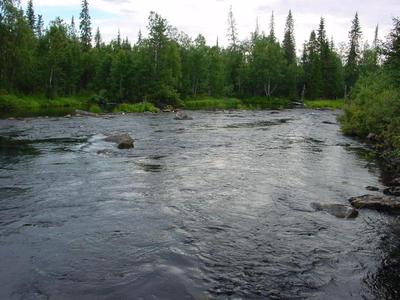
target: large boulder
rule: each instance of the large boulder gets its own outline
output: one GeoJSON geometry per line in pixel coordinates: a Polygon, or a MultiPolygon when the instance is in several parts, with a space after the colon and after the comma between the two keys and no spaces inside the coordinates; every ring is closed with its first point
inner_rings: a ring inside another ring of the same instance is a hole
{"type": "Polygon", "coordinates": [[[349,199],[350,204],[354,207],[358,209],[366,208],[395,213],[400,213],[400,203],[399,198],[391,196],[386,196],[366,195],[362,195],[364,196],[353,197],[349,199]]]}
{"type": "Polygon", "coordinates": [[[192,118],[187,115],[184,111],[178,110],[176,111],[175,112],[175,120],[192,120],[192,118]]]}
{"type": "Polygon", "coordinates": [[[126,134],[119,134],[117,135],[111,135],[105,138],[104,141],[118,144],[118,148],[121,149],[127,149],[134,148],[134,141],[132,137],[130,135],[126,134]]]}
{"type": "Polygon", "coordinates": [[[313,202],[312,204],[311,202],[311,207],[317,211],[323,211],[328,213],[336,217],[341,218],[346,218],[346,219],[350,218],[354,218],[358,216],[358,211],[352,207],[348,205],[338,204],[324,204],[313,202]]]}

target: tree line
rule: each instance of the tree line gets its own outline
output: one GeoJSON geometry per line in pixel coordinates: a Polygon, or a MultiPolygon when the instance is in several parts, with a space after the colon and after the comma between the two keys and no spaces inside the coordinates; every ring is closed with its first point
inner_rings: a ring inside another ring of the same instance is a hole
{"type": "Polygon", "coordinates": [[[205,95],[213,97],[283,97],[294,100],[302,98],[343,98],[350,92],[360,74],[380,68],[378,30],[373,45],[361,45],[362,31],[357,13],[352,23],[345,55],[340,54],[333,41],[326,36],[325,20],[321,18],[318,29],[312,31],[309,40],[304,44],[301,57],[297,56],[294,19],[292,12],[288,13],[282,43],[275,35],[274,14],[271,15],[269,33],[262,31],[257,24],[250,37],[239,41],[237,26],[232,8],[228,14],[228,46],[222,48],[217,41],[213,46],[207,45],[204,36],[199,35],[194,39],[170,25],[168,21],[155,12],[151,12],[147,22],[148,37],[139,32],[137,41],[133,42],[119,35],[109,43],[103,42],[99,27],[93,35],[88,0],[82,0],[81,11],[78,25],[73,17],[68,23],[58,17],[45,27],[42,16],[36,14],[31,0],[24,11],[12,0],[1,0],[0,7],[0,89],[9,93],[44,94],[50,98],[93,92],[100,101],[119,102],[131,102],[150,101],[160,106],[179,103],[180,99],[193,98],[205,95]]]}

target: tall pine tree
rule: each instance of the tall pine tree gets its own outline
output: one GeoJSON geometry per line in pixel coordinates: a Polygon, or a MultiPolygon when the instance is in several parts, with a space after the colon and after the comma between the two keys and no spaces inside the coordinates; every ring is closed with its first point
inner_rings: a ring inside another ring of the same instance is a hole
{"type": "Polygon", "coordinates": [[[26,16],[28,21],[28,23],[31,29],[34,30],[35,28],[35,15],[34,11],[33,4],[32,0],[29,0],[27,6],[26,16]]]}
{"type": "Polygon", "coordinates": [[[80,31],[81,43],[84,51],[88,51],[91,47],[92,32],[91,29],[91,18],[89,12],[89,8],[88,1],[86,0],[82,0],[82,7],[80,15],[80,27],[79,25],[80,31]]]}
{"type": "Polygon", "coordinates": [[[349,35],[350,42],[349,45],[349,50],[346,63],[345,70],[345,77],[347,88],[350,89],[353,87],[358,78],[359,72],[360,53],[361,53],[360,47],[361,37],[362,33],[359,21],[358,13],[357,12],[354,19],[352,22],[352,26],[349,35]]]}

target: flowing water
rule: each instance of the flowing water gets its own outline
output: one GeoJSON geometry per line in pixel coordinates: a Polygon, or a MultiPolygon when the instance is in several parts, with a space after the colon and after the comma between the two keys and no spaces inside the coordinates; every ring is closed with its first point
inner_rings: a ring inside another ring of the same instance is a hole
{"type": "Polygon", "coordinates": [[[379,171],[359,142],[342,136],[336,123],[337,113],[323,111],[290,110],[279,112],[194,112],[192,121],[175,121],[172,114],[111,116],[104,118],[43,118],[0,121],[0,299],[311,299],[395,299],[399,297],[400,227],[396,217],[363,210],[355,220],[342,220],[323,212],[315,212],[310,206],[311,202],[346,204],[349,197],[370,193],[364,189],[370,185],[382,188],[379,171]],[[102,141],[104,135],[122,132],[131,134],[135,139],[135,150],[118,150],[116,146],[102,141]]]}

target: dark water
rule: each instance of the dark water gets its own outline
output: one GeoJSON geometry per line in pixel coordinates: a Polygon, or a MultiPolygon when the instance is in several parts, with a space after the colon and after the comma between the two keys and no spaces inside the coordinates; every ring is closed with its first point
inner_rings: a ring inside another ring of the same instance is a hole
{"type": "Polygon", "coordinates": [[[336,113],[292,110],[274,114],[269,112],[193,113],[194,121],[175,121],[172,114],[119,116],[107,118],[50,118],[0,121],[0,299],[310,299],[395,299],[399,297],[400,227],[397,218],[372,211],[364,211],[353,221],[339,219],[322,212],[312,212],[310,202],[346,203],[349,197],[369,193],[364,188],[369,185],[381,187],[379,173],[373,161],[366,158],[360,144],[341,135],[338,126],[323,121],[335,122],[336,113]],[[103,134],[126,131],[136,138],[135,150],[119,150],[113,145],[101,141],[103,134]],[[98,155],[96,151],[106,149],[105,154],[98,155]]]}

